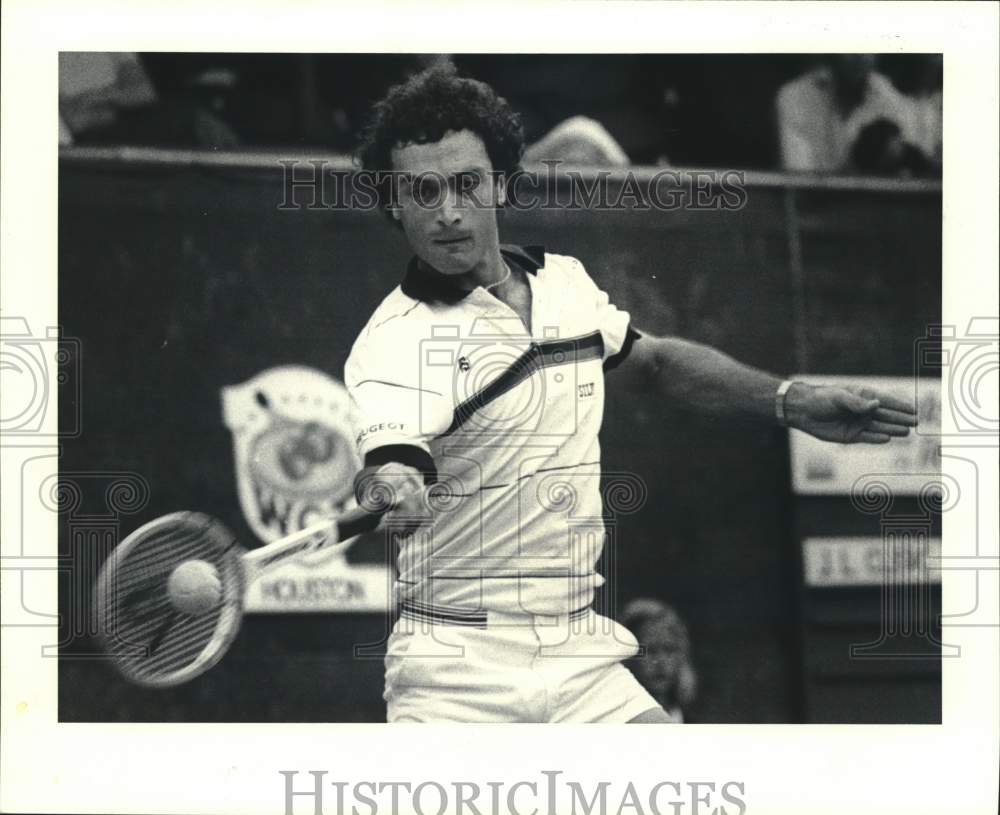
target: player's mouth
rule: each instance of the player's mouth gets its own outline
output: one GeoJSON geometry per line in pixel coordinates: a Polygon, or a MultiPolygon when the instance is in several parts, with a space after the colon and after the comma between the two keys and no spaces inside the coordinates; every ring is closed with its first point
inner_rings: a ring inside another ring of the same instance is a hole
{"type": "Polygon", "coordinates": [[[441,238],[437,238],[433,240],[434,244],[443,248],[464,248],[470,245],[473,239],[471,235],[463,235],[461,236],[452,236],[441,238]]]}

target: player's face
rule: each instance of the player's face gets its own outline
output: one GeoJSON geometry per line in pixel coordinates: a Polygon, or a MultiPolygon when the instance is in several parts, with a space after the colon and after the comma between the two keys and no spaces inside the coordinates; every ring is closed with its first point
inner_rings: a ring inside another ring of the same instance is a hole
{"type": "Polygon", "coordinates": [[[502,183],[494,176],[492,164],[480,137],[468,130],[447,133],[440,141],[426,144],[408,144],[392,150],[393,169],[399,174],[398,206],[393,210],[394,217],[400,221],[412,249],[419,258],[444,275],[458,275],[486,267],[500,251],[495,207],[503,195],[502,183]]]}

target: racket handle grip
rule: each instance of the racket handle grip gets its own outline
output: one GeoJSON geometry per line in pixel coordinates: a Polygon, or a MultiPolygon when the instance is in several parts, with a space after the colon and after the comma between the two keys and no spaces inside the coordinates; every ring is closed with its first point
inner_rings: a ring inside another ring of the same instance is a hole
{"type": "Polygon", "coordinates": [[[376,529],[385,514],[394,509],[395,505],[391,503],[375,511],[361,507],[357,507],[346,512],[337,519],[338,535],[338,540],[344,540],[376,529]]]}

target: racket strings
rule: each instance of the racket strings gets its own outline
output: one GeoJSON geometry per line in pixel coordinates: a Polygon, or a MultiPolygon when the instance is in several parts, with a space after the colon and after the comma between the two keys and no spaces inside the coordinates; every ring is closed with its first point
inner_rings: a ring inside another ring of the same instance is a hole
{"type": "Polygon", "coordinates": [[[182,667],[193,665],[204,650],[206,643],[210,641],[218,623],[214,616],[175,620],[167,619],[165,633],[157,645],[151,643],[148,647],[148,655],[141,657],[141,670],[152,676],[167,675],[182,667]]]}
{"type": "Polygon", "coordinates": [[[211,560],[217,551],[210,540],[190,530],[169,531],[142,541],[130,554],[128,574],[124,582],[120,582],[119,591],[130,590],[129,580],[156,579],[162,576],[164,571],[170,572],[179,562],[191,559],[200,559],[211,560]]]}
{"type": "Polygon", "coordinates": [[[134,533],[113,552],[102,574],[95,608],[106,651],[126,676],[142,684],[160,686],[176,684],[206,669],[219,659],[238,629],[243,588],[238,546],[232,535],[219,523],[197,513],[178,513],[151,523],[134,533]],[[176,567],[189,560],[205,561],[214,567],[221,583],[222,604],[201,614],[188,614],[176,609],[167,591],[168,580],[176,567]]]}
{"type": "Polygon", "coordinates": [[[166,589],[170,573],[179,563],[192,559],[211,559],[213,552],[211,544],[189,529],[175,530],[169,529],[141,540],[116,565],[113,582],[105,596],[106,600],[103,631],[113,622],[120,635],[127,628],[144,640],[150,632],[142,630],[145,622],[155,626],[156,621],[171,608],[166,589]]]}

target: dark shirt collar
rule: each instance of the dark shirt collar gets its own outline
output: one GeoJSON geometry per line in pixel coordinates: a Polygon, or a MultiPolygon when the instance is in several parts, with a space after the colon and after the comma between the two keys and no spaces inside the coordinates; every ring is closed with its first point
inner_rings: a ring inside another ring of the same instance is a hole
{"type": "MultiPolygon", "coordinates": [[[[472,291],[457,287],[453,279],[428,268],[415,257],[409,263],[401,287],[403,293],[412,298],[426,302],[433,301],[440,301],[450,305],[460,302],[472,291]]],[[[544,266],[544,246],[525,246],[505,245],[499,247],[504,260],[531,274],[536,274],[538,270],[544,266]]]]}

